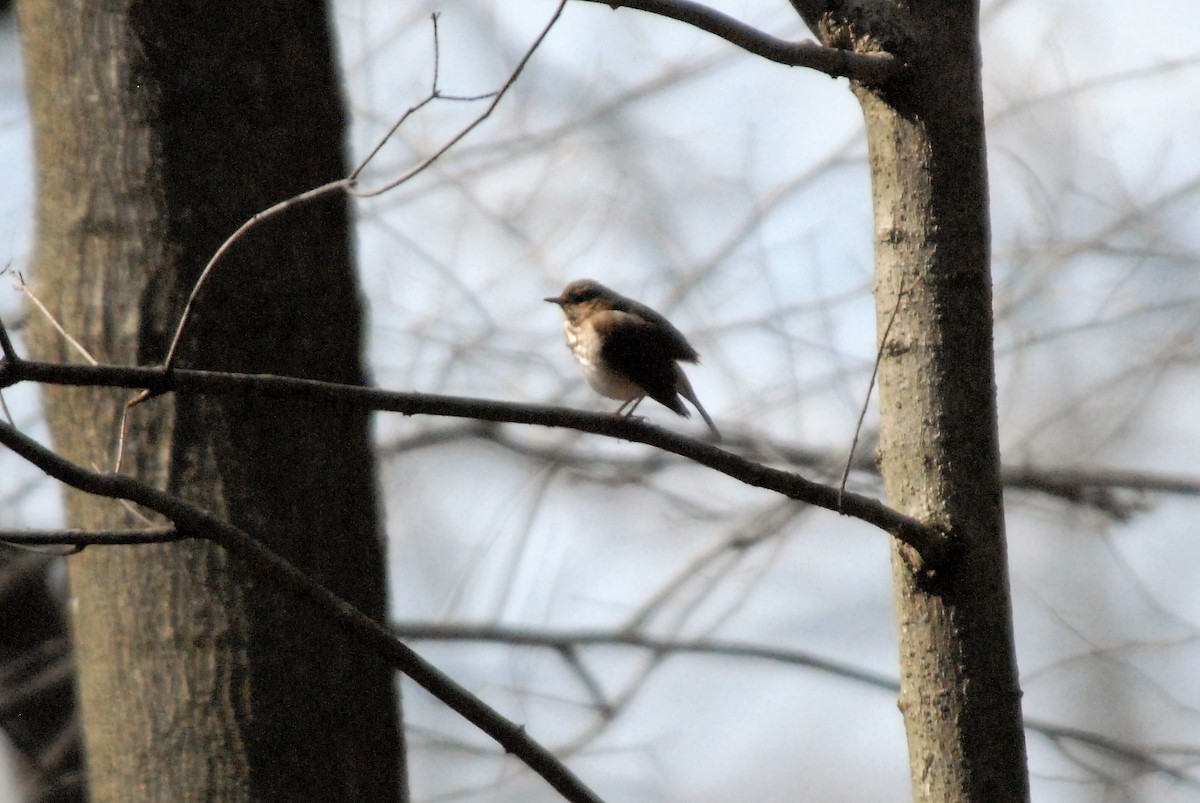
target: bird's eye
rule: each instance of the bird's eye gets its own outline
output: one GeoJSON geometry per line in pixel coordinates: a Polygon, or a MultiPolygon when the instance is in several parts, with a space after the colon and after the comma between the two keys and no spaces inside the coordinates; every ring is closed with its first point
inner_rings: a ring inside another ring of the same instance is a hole
{"type": "Polygon", "coordinates": [[[580,303],[590,301],[598,297],[598,289],[593,285],[587,285],[578,287],[572,289],[568,296],[568,301],[572,303],[580,303]]]}

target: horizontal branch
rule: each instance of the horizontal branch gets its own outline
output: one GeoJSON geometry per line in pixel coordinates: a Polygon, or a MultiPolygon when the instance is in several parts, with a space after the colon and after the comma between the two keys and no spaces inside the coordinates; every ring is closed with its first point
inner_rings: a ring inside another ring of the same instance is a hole
{"type": "Polygon", "coordinates": [[[558,631],[494,624],[445,624],[414,622],[392,622],[392,630],[398,637],[416,641],[482,642],[537,647],[563,652],[583,647],[622,646],[642,649],[661,654],[696,654],[757,659],[812,668],[888,691],[898,691],[900,686],[894,678],[799,651],[747,643],[705,638],[684,640],[652,636],[629,630],[614,631],[597,628],[558,631]]]}
{"type": "MultiPolygon", "coordinates": [[[[1102,513],[1121,523],[1150,508],[1146,495],[1200,496],[1200,477],[1103,467],[1088,468],[1016,466],[1003,465],[1000,479],[1006,490],[1039,494],[1102,513]]],[[[664,454],[655,452],[633,454],[612,452],[601,455],[582,449],[510,437],[511,433],[486,422],[470,422],[420,430],[379,444],[385,456],[468,440],[484,440],[515,455],[538,460],[552,460],[557,465],[583,470],[612,469],[608,483],[634,483],[649,473],[661,471],[671,465],[664,454]]],[[[773,461],[791,468],[827,473],[845,459],[844,452],[804,447],[758,434],[749,435],[727,432],[720,445],[754,461],[773,461]]],[[[878,477],[878,468],[870,449],[859,449],[850,463],[851,471],[878,477]]]]}
{"type": "Polygon", "coordinates": [[[715,9],[687,0],[582,0],[604,4],[614,9],[629,8],[676,20],[713,34],[751,53],[783,65],[806,67],[836,77],[846,77],[866,84],[881,85],[895,75],[900,66],[899,60],[889,53],[862,53],[826,47],[812,41],[792,42],[774,37],[715,9]]]}
{"type": "Polygon", "coordinates": [[[1119,521],[1126,521],[1146,507],[1139,495],[1150,493],[1157,493],[1184,496],[1200,496],[1200,481],[1194,478],[1152,472],[1102,468],[1084,469],[1066,468],[1038,468],[1030,466],[1005,467],[1001,476],[1004,485],[1009,488],[1040,493],[1075,504],[1091,506],[1119,521]],[[1138,495],[1131,499],[1124,499],[1117,495],[1118,490],[1138,495]]]}
{"type": "Polygon", "coordinates": [[[93,545],[140,545],[177,542],[190,539],[194,536],[183,534],[174,526],[164,526],[139,529],[88,530],[78,529],[28,529],[12,530],[0,529],[0,543],[24,546],[71,546],[80,548],[93,545]]]}
{"type": "MultiPolygon", "coordinates": [[[[548,750],[530,737],[521,725],[511,722],[405,645],[383,625],[375,621],[271,551],[242,530],[195,505],[125,475],[95,473],[62,458],[5,423],[0,423],[0,442],[50,476],[78,490],[103,497],[129,501],[160,514],[173,523],[179,537],[197,538],[215,543],[240,559],[252,572],[292,598],[307,602],[327,621],[389,663],[476,726],[539,774],[568,800],[584,803],[597,803],[600,799],[548,750]]],[[[165,531],[154,531],[161,537],[165,531]]]]}
{"type": "Polygon", "coordinates": [[[895,511],[875,499],[811,481],[797,474],[756,463],[705,442],[657,427],[639,419],[541,405],[523,404],[431,394],[409,393],[280,376],[141,367],[66,365],[9,359],[0,368],[0,389],[22,380],[61,385],[144,389],[155,395],[171,392],[217,395],[252,394],[257,398],[274,397],[410,415],[428,415],[565,428],[646,444],[688,459],[750,485],[870,523],[912,547],[920,555],[925,569],[934,570],[949,556],[953,540],[942,531],[895,511]]]}
{"type": "MultiPolygon", "coordinates": [[[[693,654],[760,660],[812,669],[892,693],[898,692],[901,684],[893,677],[798,650],[710,638],[680,640],[653,636],[627,630],[614,631],[595,628],[572,630],[552,630],[496,624],[394,622],[391,629],[399,637],[415,641],[430,641],[504,644],[548,649],[576,657],[579,648],[620,646],[646,650],[658,655],[693,654]]],[[[1194,777],[1156,756],[1162,749],[1133,745],[1106,735],[1026,717],[1023,723],[1029,731],[1043,735],[1057,743],[1069,742],[1101,751],[1123,761],[1129,761],[1194,787],[1199,784],[1194,777]]],[[[1173,750],[1192,758],[1200,756],[1200,749],[1190,746],[1182,746],[1173,750]]]]}

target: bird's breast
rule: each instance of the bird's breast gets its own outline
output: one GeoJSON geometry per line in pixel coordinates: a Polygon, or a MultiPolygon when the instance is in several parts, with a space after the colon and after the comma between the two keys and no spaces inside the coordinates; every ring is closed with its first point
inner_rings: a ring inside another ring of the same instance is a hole
{"type": "Polygon", "coordinates": [[[592,389],[606,397],[622,401],[626,401],[646,395],[646,391],[625,376],[615,371],[603,360],[601,351],[603,343],[600,335],[587,319],[577,324],[568,321],[564,322],[565,339],[587,382],[592,389]]]}

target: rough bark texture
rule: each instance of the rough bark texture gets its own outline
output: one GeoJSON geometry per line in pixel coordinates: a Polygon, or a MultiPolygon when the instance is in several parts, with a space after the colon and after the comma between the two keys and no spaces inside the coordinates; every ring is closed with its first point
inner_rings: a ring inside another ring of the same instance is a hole
{"type": "Polygon", "coordinates": [[[900,702],[908,735],[915,801],[1020,801],[1028,798],[1028,780],[1013,636],[1000,480],[993,350],[987,183],[978,39],[978,9],[975,0],[934,3],[860,3],[845,28],[830,27],[830,37],[863,49],[881,46],[907,59],[906,74],[883,90],[855,87],[866,116],[875,212],[877,321],[881,336],[891,320],[880,371],[881,422],[880,459],[890,505],[918,518],[950,527],[963,546],[960,555],[932,577],[913,569],[913,556],[898,544],[892,556],[900,642],[902,687],[900,702]]]}
{"type": "MultiPolygon", "coordinates": [[[[226,236],[254,211],[343,174],[343,118],[325,6],[317,0],[254,3],[105,0],[23,0],[19,5],[38,162],[38,241],[33,272],[35,291],[68,330],[103,363],[160,362],[186,295],[204,263],[226,236]]],[[[92,549],[70,559],[73,623],[92,797],[97,801],[188,800],[386,801],[401,798],[404,787],[394,678],[390,670],[314,620],[309,611],[265,588],[222,552],[203,543],[92,549]]],[[[361,413],[249,398],[214,400],[194,398],[158,398],[131,411],[122,469],[225,515],[373,617],[385,614],[385,582],[367,417],[361,413]]],[[[200,300],[179,364],[191,367],[286,374],[359,384],[362,312],[352,272],[346,204],[341,198],[307,205],[261,226],[234,247],[200,300]]],[[[56,448],[76,462],[111,469],[125,394],[93,389],[54,389],[45,398],[56,448]]],[[[139,516],[119,505],[73,493],[67,496],[72,527],[138,526],[139,516]]],[[[41,359],[79,360],[48,326],[38,323],[30,344],[41,359]]]]}

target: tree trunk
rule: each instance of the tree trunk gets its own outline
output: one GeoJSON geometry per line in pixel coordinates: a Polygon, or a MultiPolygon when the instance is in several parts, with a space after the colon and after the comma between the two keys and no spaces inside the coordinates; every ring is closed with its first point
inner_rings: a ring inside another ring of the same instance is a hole
{"type": "Polygon", "coordinates": [[[904,546],[894,548],[893,565],[901,660],[901,708],[906,722],[915,801],[1020,801],[1029,796],[1020,698],[1014,649],[1001,492],[993,350],[987,180],[978,36],[978,3],[974,0],[952,0],[933,4],[862,4],[872,9],[847,27],[854,45],[872,47],[864,32],[909,63],[905,72],[884,90],[855,87],[864,110],[869,143],[875,218],[877,322],[883,356],[879,374],[881,417],[880,457],[889,503],[898,510],[950,528],[963,547],[953,562],[932,574],[920,570],[904,546]]]}
{"type": "MultiPolygon", "coordinates": [[[[63,325],[102,363],[161,362],[189,289],[220,242],[253,212],[343,174],[343,111],[325,6],[316,0],[284,3],[23,0],[18,3],[35,131],[38,195],[34,290],[63,325]]],[[[90,549],[70,559],[73,623],[91,794],[96,801],[191,800],[384,801],[405,796],[394,674],[310,616],[309,610],[275,594],[215,546],[186,544],[90,549]]],[[[367,415],[259,398],[161,397],[130,411],[122,469],[223,515],[373,617],[385,617],[384,567],[367,415]]],[[[346,202],[340,197],[302,206],[253,230],[231,250],[200,296],[179,364],[203,369],[274,373],[361,384],[362,311],[352,271],[346,202]]],[[[111,470],[126,393],[83,388],[45,390],[49,421],[57,448],[67,459],[111,470]]],[[[68,515],[72,527],[140,526],[142,515],[107,500],[68,493],[68,515]]],[[[31,346],[41,359],[80,359],[44,321],[31,332],[31,346]]]]}

